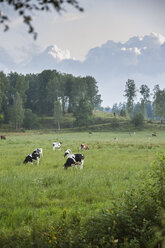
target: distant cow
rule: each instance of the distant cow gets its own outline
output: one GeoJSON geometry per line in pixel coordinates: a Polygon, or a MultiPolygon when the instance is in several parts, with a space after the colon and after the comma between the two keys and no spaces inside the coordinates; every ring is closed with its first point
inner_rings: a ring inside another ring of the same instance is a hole
{"type": "Polygon", "coordinates": [[[2,134],[1,139],[2,140],[6,140],[6,136],[3,136],[2,134]]]}
{"type": "Polygon", "coordinates": [[[156,133],[152,133],[152,136],[157,136],[156,133]]]}
{"type": "Polygon", "coordinates": [[[85,158],[83,154],[72,154],[70,149],[69,149],[67,150],[66,151],[64,155],[64,157],[67,156],[67,160],[65,164],[64,165],[64,169],[67,169],[69,167],[75,166],[76,169],[78,164],[80,167],[80,169],[83,169],[84,159],[85,158]]]}
{"type": "Polygon", "coordinates": [[[60,149],[62,144],[62,142],[54,142],[53,145],[53,152],[56,148],[59,149],[60,149]]]}
{"type": "Polygon", "coordinates": [[[88,150],[89,149],[88,145],[84,144],[81,144],[80,148],[81,146],[81,149],[88,150]]]}

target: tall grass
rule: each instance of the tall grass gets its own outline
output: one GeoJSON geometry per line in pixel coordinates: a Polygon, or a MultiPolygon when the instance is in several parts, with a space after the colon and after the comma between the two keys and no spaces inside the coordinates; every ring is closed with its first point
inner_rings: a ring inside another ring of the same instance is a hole
{"type": "MultiPolygon", "coordinates": [[[[158,136],[148,140],[151,135],[149,132],[140,132],[135,135],[126,133],[93,133],[92,135],[87,133],[51,133],[47,134],[41,133],[26,133],[22,134],[16,133],[11,133],[7,135],[7,140],[0,141],[0,236],[2,235],[3,241],[0,240],[0,247],[15,247],[23,247],[19,240],[13,240],[15,236],[21,237],[26,236],[24,245],[28,247],[26,244],[27,237],[32,235],[30,230],[34,231],[36,224],[40,233],[44,233],[45,229],[50,227],[52,222],[60,222],[63,214],[66,210],[68,216],[81,216],[82,221],[92,216],[97,216],[101,209],[111,209],[115,201],[122,199],[125,192],[136,185],[141,170],[145,174],[152,161],[155,159],[156,153],[164,150],[165,146],[165,133],[161,132],[158,136]],[[65,162],[63,155],[66,149],[70,148],[74,152],[80,152],[80,143],[87,143],[89,146],[89,150],[83,152],[85,157],[84,170],[80,170],[74,168],[66,170],[62,169],[65,162]],[[42,147],[45,155],[41,158],[39,166],[30,164],[24,165],[23,161],[26,155],[38,147],[42,147]],[[62,141],[62,149],[53,151],[52,144],[55,141],[62,141]],[[113,139],[118,136],[118,141],[113,139]],[[16,231],[18,235],[15,235],[16,231]],[[13,244],[10,244],[11,240],[13,244]]],[[[39,247],[43,247],[38,243],[39,247]]]]}

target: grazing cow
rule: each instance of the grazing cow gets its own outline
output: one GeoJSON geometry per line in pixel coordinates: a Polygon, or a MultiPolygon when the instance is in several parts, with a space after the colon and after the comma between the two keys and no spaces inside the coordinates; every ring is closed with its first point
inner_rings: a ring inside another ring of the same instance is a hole
{"type": "Polygon", "coordinates": [[[89,149],[88,145],[84,144],[81,144],[80,148],[81,146],[81,149],[88,150],[89,149]]]}
{"type": "Polygon", "coordinates": [[[67,156],[67,160],[65,164],[64,163],[64,168],[67,169],[69,167],[75,166],[76,169],[78,164],[80,167],[80,169],[83,169],[84,159],[85,158],[83,154],[71,154],[71,150],[69,149],[67,150],[66,151],[64,155],[64,157],[67,156]]]}
{"type": "Polygon", "coordinates": [[[56,148],[59,149],[60,149],[62,144],[62,142],[54,142],[53,145],[53,152],[56,148]]]}
{"type": "Polygon", "coordinates": [[[118,141],[118,137],[115,137],[114,140],[118,141]]]}
{"type": "Polygon", "coordinates": [[[23,163],[25,164],[29,162],[33,164],[34,159],[36,162],[37,160],[37,165],[39,165],[40,154],[38,152],[34,152],[31,154],[27,155],[23,163]]]}
{"type": "Polygon", "coordinates": [[[72,154],[70,149],[67,149],[65,152],[64,157],[68,156],[66,157],[68,157],[72,154]]]}
{"type": "Polygon", "coordinates": [[[6,140],[6,136],[2,135],[1,138],[1,140],[6,140]]]}
{"type": "Polygon", "coordinates": [[[34,150],[32,154],[35,152],[36,154],[36,152],[40,154],[40,156],[44,157],[43,156],[43,149],[42,148],[38,148],[34,150]]]}
{"type": "Polygon", "coordinates": [[[156,133],[152,133],[152,136],[157,136],[156,133]]]}

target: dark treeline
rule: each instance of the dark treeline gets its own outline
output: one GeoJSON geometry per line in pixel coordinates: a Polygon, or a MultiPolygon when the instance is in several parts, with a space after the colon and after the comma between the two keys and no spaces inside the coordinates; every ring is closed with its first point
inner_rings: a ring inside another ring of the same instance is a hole
{"type": "MultiPolygon", "coordinates": [[[[61,116],[67,112],[72,113],[77,119],[84,109],[79,106],[84,107],[87,114],[85,122],[87,123],[90,118],[93,109],[101,104],[101,97],[98,93],[98,88],[96,80],[92,76],[80,77],[74,77],[73,75],[60,73],[55,70],[45,70],[38,74],[30,74],[24,75],[16,73],[11,73],[7,75],[0,71],[0,118],[1,123],[8,124],[15,128],[25,127],[26,128],[34,128],[38,118],[45,116],[53,116],[59,121],[61,116]]],[[[79,124],[77,120],[77,126],[79,124]]]]}

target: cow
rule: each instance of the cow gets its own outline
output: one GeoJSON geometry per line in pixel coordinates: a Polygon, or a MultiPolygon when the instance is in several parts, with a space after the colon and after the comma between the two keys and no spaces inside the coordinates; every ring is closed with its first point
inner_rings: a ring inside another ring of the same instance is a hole
{"type": "Polygon", "coordinates": [[[53,145],[53,150],[54,152],[56,148],[59,149],[61,148],[62,142],[54,142],[53,145]]]}
{"type": "Polygon", "coordinates": [[[34,159],[36,162],[37,160],[37,165],[39,165],[40,155],[38,152],[34,152],[31,154],[27,155],[24,161],[22,162],[25,164],[29,162],[33,164],[34,159]]]}
{"type": "Polygon", "coordinates": [[[83,169],[84,159],[85,158],[83,154],[72,154],[70,149],[69,149],[67,150],[66,151],[64,155],[64,157],[67,156],[67,159],[65,164],[64,165],[64,169],[67,169],[69,167],[75,166],[76,169],[78,164],[80,167],[80,169],[83,169]]]}
{"type": "Polygon", "coordinates": [[[6,136],[2,135],[1,136],[1,140],[6,140],[6,136]]]}
{"type": "Polygon", "coordinates": [[[90,149],[89,148],[88,145],[84,144],[81,144],[80,148],[86,150],[90,149]]]}
{"type": "Polygon", "coordinates": [[[152,136],[157,136],[156,133],[152,133],[152,136]]]}

